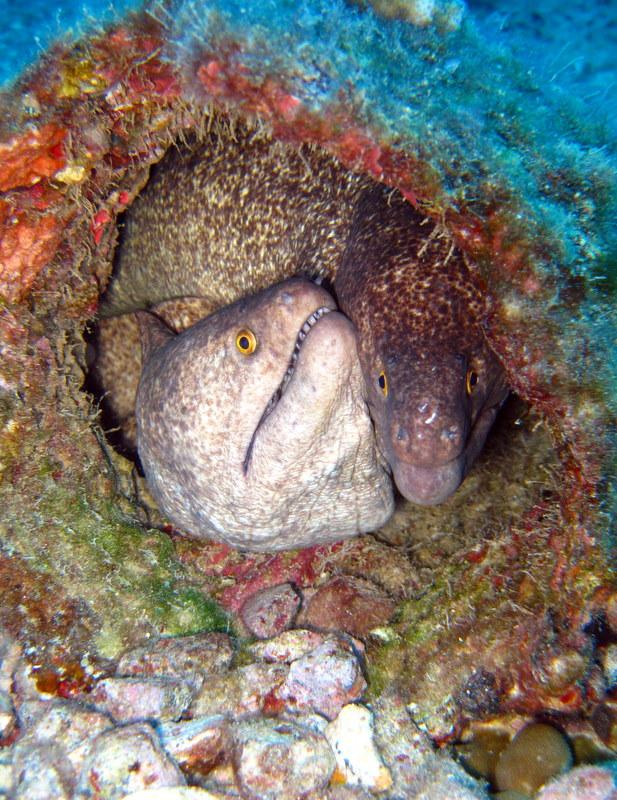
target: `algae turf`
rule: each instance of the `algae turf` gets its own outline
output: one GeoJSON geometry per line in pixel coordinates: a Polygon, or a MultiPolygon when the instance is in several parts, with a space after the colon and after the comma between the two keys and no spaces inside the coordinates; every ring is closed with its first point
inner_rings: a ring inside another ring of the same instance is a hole
{"type": "Polygon", "coordinates": [[[0,528],[0,571],[3,575],[3,601],[0,617],[8,629],[19,635],[33,661],[45,664],[64,663],[89,652],[94,660],[112,658],[125,648],[152,634],[182,635],[204,630],[225,630],[228,626],[226,617],[216,604],[187,583],[184,570],[176,559],[173,545],[167,535],[157,530],[145,530],[125,517],[115,502],[105,497],[105,478],[85,472],[81,486],[59,484],[51,478],[48,459],[43,459],[40,481],[29,480],[27,491],[16,492],[12,483],[5,481],[0,489],[5,520],[0,528]]]}

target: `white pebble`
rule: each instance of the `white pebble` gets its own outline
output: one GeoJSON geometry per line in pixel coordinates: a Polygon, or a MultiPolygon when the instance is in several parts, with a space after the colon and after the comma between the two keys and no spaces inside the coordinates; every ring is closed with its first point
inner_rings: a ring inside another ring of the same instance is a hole
{"type": "Polygon", "coordinates": [[[349,784],[360,785],[374,792],[386,791],[392,784],[391,774],[382,761],[373,739],[373,715],[364,705],[348,704],[342,708],[336,719],[327,726],[325,735],[336,757],[338,770],[349,784]]]}

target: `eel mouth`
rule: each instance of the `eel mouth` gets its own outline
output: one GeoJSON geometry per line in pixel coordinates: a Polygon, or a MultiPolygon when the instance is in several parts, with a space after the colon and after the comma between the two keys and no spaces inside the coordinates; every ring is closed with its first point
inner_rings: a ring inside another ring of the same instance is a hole
{"type": "Polygon", "coordinates": [[[464,453],[448,462],[440,465],[423,467],[413,464],[403,463],[395,463],[392,468],[394,480],[398,489],[407,500],[418,505],[427,506],[438,505],[450,497],[460,485],[465,475],[465,464],[464,453]]]}
{"type": "Polygon", "coordinates": [[[438,505],[449,499],[460,486],[483,446],[499,410],[505,401],[504,398],[497,403],[482,410],[469,431],[465,444],[457,455],[445,462],[428,465],[423,465],[393,460],[392,465],[393,476],[398,489],[406,499],[418,505],[427,506],[438,505]]]}
{"type": "Polygon", "coordinates": [[[264,423],[274,410],[285,392],[295,372],[300,352],[309,333],[322,317],[334,310],[326,306],[321,306],[309,315],[298,332],[288,366],[281,381],[268,402],[251,437],[242,465],[243,474],[247,476],[257,435],[264,423]]]}

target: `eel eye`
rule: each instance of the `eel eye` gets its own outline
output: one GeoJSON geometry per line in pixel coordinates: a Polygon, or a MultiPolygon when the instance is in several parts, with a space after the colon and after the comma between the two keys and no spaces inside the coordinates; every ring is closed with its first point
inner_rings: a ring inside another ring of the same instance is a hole
{"type": "Polygon", "coordinates": [[[235,341],[237,349],[244,355],[250,355],[257,349],[257,340],[254,333],[249,329],[242,329],[237,333],[235,341]]]}
{"type": "Polygon", "coordinates": [[[388,393],[388,384],[385,372],[381,371],[378,377],[378,384],[384,396],[387,397],[388,393]]]}
{"type": "Polygon", "coordinates": [[[474,389],[478,382],[479,378],[478,374],[474,370],[468,369],[466,376],[466,389],[467,395],[471,395],[474,389]]]}

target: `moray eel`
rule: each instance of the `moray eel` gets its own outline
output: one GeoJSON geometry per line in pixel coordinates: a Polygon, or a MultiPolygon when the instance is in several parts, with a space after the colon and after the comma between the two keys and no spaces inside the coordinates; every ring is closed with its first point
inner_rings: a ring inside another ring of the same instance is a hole
{"type": "Polygon", "coordinates": [[[172,333],[154,314],[138,312],[144,357],[136,404],[138,450],[148,483],[157,502],[175,525],[197,537],[210,537],[249,550],[277,550],[325,543],[378,528],[393,513],[392,485],[384,462],[380,457],[367,410],[353,327],[324,289],[296,277],[216,312],[179,334],[172,333]]]}
{"type": "Polygon", "coordinates": [[[471,282],[467,267],[443,229],[421,216],[397,193],[378,185],[364,192],[356,207],[346,249],[334,281],[340,306],[357,325],[359,353],[379,445],[391,467],[395,482],[402,495],[417,504],[430,505],[443,502],[457,489],[481,449],[498,412],[509,391],[503,369],[487,343],[480,322],[489,310],[480,290],[471,282]]]}
{"type": "Polygon", "coordinates": [[[333,288],[340,308],[353,322],[357,331],[359,352],[378,443],[390,466],[398,489],[408,500],[425,505],[443,502],[457,489],[478,454],[500,406],[508,392],[503,369],[486,341],[482,327],[489,309],[479,287],[472,281],[462,253],[456,248],[444,228],[412,207],[399,193],[345,168],[326,152],[306,145],[297,148],[271,139],[262,129],[218,121],[204,140],[189,147],[173,147],[154,169],[148,184],[127,213],[115,278],[105,302],[105,312],[113,315],[187,294],[199,296],[214,310],[294,274],[323,279],[333,288]]]}

